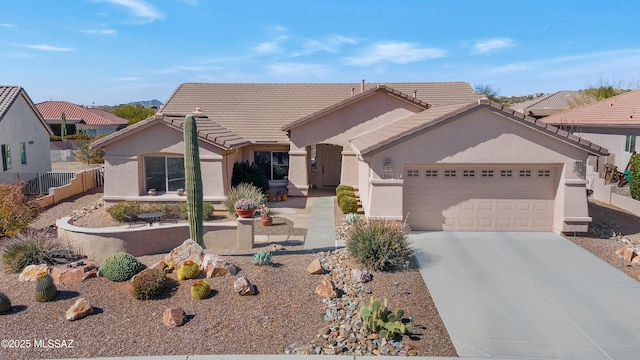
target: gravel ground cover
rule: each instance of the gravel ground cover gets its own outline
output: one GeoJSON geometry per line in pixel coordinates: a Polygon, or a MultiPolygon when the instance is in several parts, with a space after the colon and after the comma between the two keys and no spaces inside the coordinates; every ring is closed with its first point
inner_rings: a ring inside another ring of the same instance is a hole
{"type": "MultiPolygon", "coordinates": [[[[0,359],[15,359],[138,356],[151,355],[230,354],[345,353],[358,347],[363,354],[383,353],[428,356],[457,356],[454,348],[421,276],[415,268],[396,272],[373,274],[373,280],[365,284],[360,292],[350,291],[348,295],[332,302],[325,301],[314,292],[321,279],[328,279],[338,284],[345,283],[338,271],[328,270],[326,275],[312,275],[304,270],[314,258],[321,258],[333,268],[348,272],[351,263],[327,253],[306,252],[301,245],[284,243],[284,250],[273,253],[274,267],[259,267],[251,263],[253,253],[263,247],[244,252],[216,252],[237,265],[241,270],[236,276],[206,279],[214,291],[209,298],[198,301],[190,298],[189,287],[194,280],[178,281],[169,295],[157,300],[136,301],[129,293],[130,283],[114,283],[102,278],[91,278],[80,284],[58,286],[59,293],[54,302],[39,303],[34,300],[33,282],[19,282],[17,274],[0,273],[0,289],[10,297],[13,307],[10,313],[0,317],[0,339],[21,340],[22,348],[0,348],[0,359]],[[388,299],[390,309],[404,308],[407,317],[412,316],[414,329],[412,336],[404,336],[402,343],[385,344],[376,339],[363,337],[356,325],[347,324],[338,316],[326,317],[330,309],[346,312],[348,307],[371,296],[388,299]],[[80,297],[86,297],[95,307],[94,315],[72,322],[64,319],[65,311],[80,297]],[[189,320],[184,326],[170,329],[161,322],[164,308],[182,306],[189,320]],[[244,276],[257,286],[258,295],[241,297],[233,291],[233,282],[237,276],[244,276]],[[52,340],[53,347],[35,348],[36,342],[52,340]],[[345,334],[349,337],[352,333],[355,342],[340,338],[345,334]]],[[[84,212],[101,198],[100,192],[69,199],[45,210],[33,225],[46,236],[56,236],[52,225],[59,218],[77,211],[84,212]]],[[[92,211],[81,218],[85,226],[110,226],[106,212],[92,211]]],[[[282,223],[269,229],[256,227],[256,233],[300,231],[284,218],[282,223]]],[[[147,266],[164,258],[164,254],[139,257],[147,266]]],[[[169,274],[170,278],[176,279],[175,274],[169,274]]]]}

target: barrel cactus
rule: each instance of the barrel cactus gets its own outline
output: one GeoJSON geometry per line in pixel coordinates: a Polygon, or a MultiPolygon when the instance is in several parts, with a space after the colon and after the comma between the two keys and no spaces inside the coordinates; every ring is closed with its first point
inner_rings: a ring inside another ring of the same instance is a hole
{"type": "Polygon", "coordinates": [[[184,126],[184,158],[185,180],[185,187],[187,195],[188,217],[190,238],[201,246],[204,246],[203,233],[203,190],[200,165],[198,138],[198,132],[195,118],[191,113],[185,117],[184,126]]]}
{"type": "Polygon", "coordinates": [[[188,260],[183,263],[183,264],[178,271],[178,280],[181,280],[192,279],[198,276],[200,272],[200,268],[198,264],[192,260],[188,260]]]}
{"type": "Polygon", "coordinates": [[[10,299],[4,293],[0,292],[0,316],[9,312],[12,306],[11,305],[10,299]]]}
{"type": "Polygon", "coordinates": [[[211,291],[210,285],[205,281],[203,280],[197,280],[199,281],[195,281],[191,287],[190,291],[193,298],[199,300],[207,298],[210,295],[211,291]]]}
{"type": "Polygon", "coordinates": [[[50,274],[47,272],[40,272],[37,276],[35,284],[35,293],[36,301],[41,302],[46,302],[50,301],[54,299],[57,293],[57,289],[50,274]]]}
{"type": "Polygon", "coordinates": [[[125,252],[119,252],[107,257],[98,269],[99,275],[104,277],[112,281],[117,282],[127,281],[145,268],[145,265],[140,262],[137,258],[132,255],[125,252]]]}

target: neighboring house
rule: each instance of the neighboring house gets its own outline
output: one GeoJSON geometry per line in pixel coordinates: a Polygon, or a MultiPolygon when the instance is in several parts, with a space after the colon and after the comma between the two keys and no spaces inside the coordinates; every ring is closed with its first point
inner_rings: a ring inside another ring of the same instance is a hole
{"type": "Polygon", "coordinates": [[[64,101],[45,101],[35,105],[41,113],[45,120],[51,127],[55,134],[61,136],[62,115],[64,112],[67,126],[67,134],[84,133],[94,136],[109,134],[121,129],[127,126],[128,121],[102,109],[78,106],[74,104],[64,101]]]}
{"type": "Polygon", "coordinates": [[[157,115],[95,142],[92,146],[105,148],[105,177],[104,200],[108,203],[130,200],[147,201],[178,201],[176,190],[184,187],[183,152],[183,123],[185,115],[193,112],[197,119],[205,201],[222,202],[229,187],[234,162],[247,160],[262,164],[273,188],[287,188],[290,196],[307,196],[314,187],[330,188],[342,183],[357,187],[365,214],[371,219],[406,219],[414,230],[505,231],[587,231],[588,221],[584,172],[574,171],[575,163],[583,163],[589,155],[602,156],[608,153],[600,147],[481,98],[467,83],[391,83],[384,85],[363,84],[232,84],[186,83],[179,86],[157,115]],[[161,192],[155,197],[146,195],[151,187],[161,192]]]}
{"type": "Polygon", "coordinates": [[[51,171],[51,163],[49,153],[49,137],[51,130],[24,89],[18,86],[0,86],[0,182],[17,181],[27,181],[35,177],[37,172],[46,172],[51,171]]]}
{"type": "Polygon", "coordinates": [[[555,114],[586,104],[591,103],[596,101],[595,98],[576,91],[559,91],[551,94],[547,94],[537,98],[520,103],[515,104],[510,106],[510,108],[520,113],[537,118],[541,118],[555,114]]]}
{"type": "Polygon", "coordinates": [[[614,164],[620,172],[624,171],[632,154],[636,150],[636,140],[640,132],[640,89],[626,93],[551,116],[542,119],[543,122],[560,127],[580,137],[597,143],[605,147],[609,150],[610,155],[603,159],[594,158],[590,159],[590,165],[597,166],[595,171],[600,171],[605,164],[614,164]]]}

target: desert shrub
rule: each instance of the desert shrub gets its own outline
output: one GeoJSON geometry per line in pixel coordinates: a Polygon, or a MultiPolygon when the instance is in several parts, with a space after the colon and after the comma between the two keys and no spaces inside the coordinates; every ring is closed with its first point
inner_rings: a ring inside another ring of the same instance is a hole
{"type": "Polygon", "coordinates": [[[131,292],[134,298],[141,300],[155,299],[164,293],[169,287],[170,283],[164,271],[160,269],[145,269],[133,277],[131,292]]]}
{"type": "Polygon", "coordinates": [[[19,273],[28,265],[48,264],[51,265],[64,264],[84,258],[78,251],[68,243],[58,240],[47,240],[41,235],[33,231],[27,231],[9,239],[0,249],[0,257],[5,271],[12,273],[19,273]]]}
{"type": "Polygon", "coordinates": [[[338,200],[342,198],[343,197],[348,196],[355,197],[355,192],[352,190],[344,189],[336,192],[336,196],[338,200]]]}
{"type": "Polygon", "coordinates": [[[269,183],[264,171],[259,166],[254,163],[249,163],[249,161],[245,161],[243,162],[235,162],[233,168],[231,182],[232,187],[245,183],[251,184],[260,189],[263,194],[266,194],[269,189],[269,183]]]}
{"type": "Polygon", "coordinates": [[[355,213],[349,213],[345,216],[345,220],[348,224],[352,225],[362,220],[359,214],[355,213]]]}
{"type": "Polygon", "coordinates": [[[13,236],[24,230],[40,213],[40,207],[36,202],[28,201],[23,193],[24,183],[4,183],[0,185],[0,237],[5,236],[13,236]]]}
{"type": "Polygon", "coordinates": [[[271,252],[267,251],[259,251],[254,254],[254,256],[252,262],[256,265],[261,266],[272,265],[272,256],[271,252]]]}
{"type": "MultiPolygon", "coordinates": [[[[214,207],[212,203],[208,202],[203,202],[203,212],[204,220],[212,220],[215,218],[214,213],[214,207]]],[[[179,217],[184,220],[188,219],[187,210],[188,212],[188,206],[186,202],[182,202],[179,206],[179,217]]],[[[163,214],[167,214],[165,213],[163,212],[163,214]]]]}
{"type": "Polygon", "coordinates": [[[344,214],[352,213],[356,213],[358,209],[358,203],[356,198],[351,196],[342,196],[338,201],[339,206],[341,210],[344,214]]]}
{"type": "Polygon", "coordinates": [[[107,212],[111,215],[114,220],[122,222],[126,222],[132,220],[136,218],[137,214],[141,213],[141,203],[132,201],[125,201],[111,206],[107,208],[107,212]]]}
{"type": "Polygon", "coordinates": [[[11,303],[10,299],[4,293],[0,292],[0,315],[6,314],[10,311],[12,306],[11,303]]]}
{"type": "Polygon", "coordinates": [[[132,255],[125,252],[118,252],[106,258],[99,268],[98,271],[100,275],[112,281],[117,282],[127,281],[144,269],[145,265],[140,262],[137,258],[132,255]]]}
{"type": "Polygon", "coordinates": [[[223,204],[230,214],[235,214],[235,202],[240,199],[250,199],[256,201],[257,205],[265,204],[266,196],[260,189],[253,185],[246,183],[242,183],[232,188],[228,191],[226,195],[227,197],[223,204]]]}
{"type": "Polygon", "coordinates": [[[640,155],[633,155],[630,160],[629,172],[630,180],[629,182],[631,197],[636,200],[640,200],[640,155]]]}
{"type": "MultiPolygon", "coordinates": [[[[187,219],[187,203],[183,202],[171,204],[161,203],[152,203],[128,201],[110,206],[107,210],[114,220],[121,222],[126,222],[136,220],[138,214],[148,212],[161,212],[165,217],[187,219]]],[[[203,208],[204,220],[210,220],[214,219],[214,208],[212,203],[208,202],[203,202],[203,208]]]]}
{"type": "Polygon", "coordinates": [[[414,254],[410,246],[407,236],[409,231],[409,226],[405,223],[394,221],[371,221],[367,222],[361,221],[353,225],[348,231],[346,245],[348,251],[351,257],[368,270],[375,271],[384,271],[389,270],[403,266],[405,261],[414,254]]]}
{"type": "Polygon", "coordinates": [[[336,188],[336,194],[341,191],[344,190],[353,191],[355,190],[354,187],[347,185],[338,185],[336,188]]]}

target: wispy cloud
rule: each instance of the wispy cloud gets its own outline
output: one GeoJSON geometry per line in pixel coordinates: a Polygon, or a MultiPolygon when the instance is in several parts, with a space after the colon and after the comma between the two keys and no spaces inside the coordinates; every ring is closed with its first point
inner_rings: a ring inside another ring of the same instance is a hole
{"type": "Polygon", "coordinates": [[[305,39],[302,46],[303,50],[297,54],[306,55],[322,51],[332,53],[336,53],[340,48],[344,44],[348,44],[353,45],[357,44],[357,40],[352,38],[339,35],[332,35],[327,37],[318,39],[305,39]]]}
{"type": "Polygon", "coordinates": [[[0,23],[0,27],[8,28],[12,28],[16,26],[14,24],[6,23],[0,23]]]}
{"type": "Polygon", "coordinates": [[[18,44],[18,46],[19,46],[31,49],[43,51],[58,52],[66,52],[75,51],[75,49],[74,48],[66,47],[60,47],[51,45],[43,44],[18,44]]]}
{"type": "Polygon", "coordinates": [[[164,16],[157,10],[154,7],[143,0],[103,0],[103,1],[117,5],[123,6],[133,13],[135,16],[140,17],[153,21],[158,19],[162,19],[164,16]]]}
{"type": "Polygon", "coordinates": [[[421,47],[418,44],[405,42],[381,42],[373,45],[368,48],[359,56],[355,56],[346,58],[347,64],[361,66],[367,66],[383,62],[389,62],[399,64],[403,64],[444,57],[446,53],[445,49],[421,47]]]}
{"type": "Polygon", "coordinates": [[[271,76],[280,79],[284,79],[289,81],[294,80],[318,79],[327,78],[331,71],[328,66],[321,64],[308,64],[287,62],[285,63],[278,63],[269,65],[268,68],[271,76]]]}
{"type": "Polygon", "coordinates": [[[516,45],[515,41],[510,38],[494,38],[490,39],[478,41],[473,45],[472,54],[484,54],[489,53],[503,49],[508,48],[515,47],[516,45]]]}
{"type": "Polygon", "coordinates": [[[279,46],[277,42],[275,41],[267,41],[269,42],[264,42],[258,45],[255,49],[256,52],[262,54],[266,54],[275,53],[279,51],[279,46]]]}
{"type": "Polygon", "coordinates": [[[113,29],[84,29],[82,30],[77,30],[80,32],[87,34],[107,35],[115,35],[117,34],[117,30],[113,29]]]}

